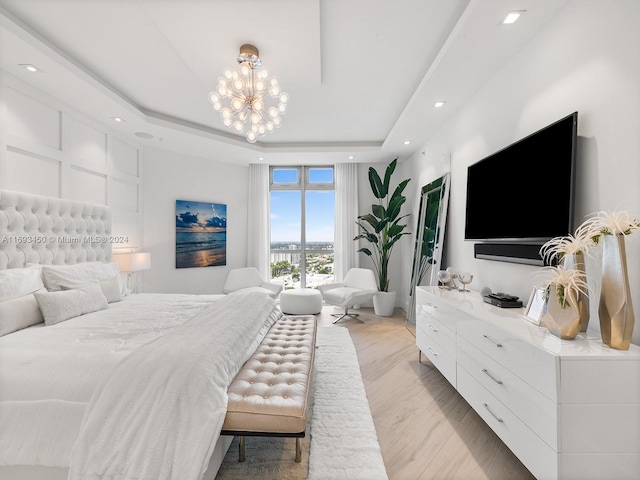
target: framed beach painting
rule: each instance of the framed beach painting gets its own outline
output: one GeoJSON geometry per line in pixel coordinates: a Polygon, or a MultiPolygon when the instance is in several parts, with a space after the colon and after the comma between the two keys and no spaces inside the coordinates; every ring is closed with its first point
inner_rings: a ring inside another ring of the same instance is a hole
{"type": "Polygon", "coordinates": [[[218,266],[226,266],[226,250],[227,208],[226,204],[221,204],[180,200],[176,200],[176,268],[184,268],[218,266]]]}

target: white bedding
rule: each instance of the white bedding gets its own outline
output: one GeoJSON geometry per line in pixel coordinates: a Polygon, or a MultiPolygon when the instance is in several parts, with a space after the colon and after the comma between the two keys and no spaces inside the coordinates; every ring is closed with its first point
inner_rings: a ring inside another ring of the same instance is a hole
{"type": "MultiPolygon", "coordinates": [[[[141,294],[131,296],[122,302],[110,304],[109,309],[85,315],[53,326],[37,325],[0,338],[0,465],[35,465],[69,467],[71,460],[71,452],[76,444],[75,465],[81,469],[94,468],[85,462],[85,458],[99,463],[105,458],[97,458],[90,445],[101,432],[80,426],[93,394],[100,382],[107,379],[119,363],[143,347],[152,352],[154,344],[171,344],[179,326],[191,319],[197,319],[203,336],[210,329],[210,340],[202,341],[200,346],[214,346],[212,350],[237,342],[228,335],[234,330],[233,320],[215,319],[224,335],[216,334],[216,328],[206,329],[205,310],[222,299],[222,303],[237,301],[231,296],[141,294]],[[224,345],[215,346],[218,337],[224,345]],[[79,435],[84,441],[76,445],[79,435]]],[[[219,358],[211,357],[207,360],[215,365],[228,365],[218,381],[227,382],[229,374],[233,377],[250,352],[241,351],[235,360],[239,365],[230,366],[219,358]]],[[[104,406],[97,397],[91,407],[98,419],[118,397],[118,392],[112,391],[102,398],[109,399],[104,406]]],[[[260,341],[267,328],[264,323],[256,326],[254,333],[248,341],[245,350],[260,341]]],[[[148,403],[146,409],[131,417],[143,420],[152,408],[148,403]]],[[[140,408],[140,405],[122,403],[118,408],[140,408]]],[[[142,433],[149,436],[159,434],[162,428],[142,433]]],[[[221,355],[227,355],[232,348],[220,348],[221,355]]],[[[185,338],[200,336],[193,329],[185,338]]],[[[123,381],[115,379],[111,382],[117,385],[123,381]]],[[[114,435],[114,431],[105,431],[105,435],[114,435]]],[[[102,436],[101,441],[108,441],[108,436],[102,436]]],[[[246,337],[246,330],[239,335],[246,337]]],[[[107,478],[129,478],[116,476],[107,478]]],[[[235,309],[242,311],[238,304],[235,309]]]]}

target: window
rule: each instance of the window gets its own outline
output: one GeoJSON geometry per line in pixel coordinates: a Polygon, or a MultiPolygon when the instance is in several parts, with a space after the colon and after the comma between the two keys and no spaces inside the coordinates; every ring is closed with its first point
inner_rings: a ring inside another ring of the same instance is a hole
{"type": "Polygon", "coordinates": [[[334,209],[335,204],[334,173],[333,167],[271,167],[270,172],[271,251],[271,278],[283,280],[286,289],[297,288],[315,288],[319,285],[333,282],[334,209]]]}

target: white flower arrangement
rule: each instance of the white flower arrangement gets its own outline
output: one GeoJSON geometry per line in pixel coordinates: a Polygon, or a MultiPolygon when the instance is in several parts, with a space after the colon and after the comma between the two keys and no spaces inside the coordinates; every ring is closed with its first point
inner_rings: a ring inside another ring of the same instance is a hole
{"type": "Polygon", "coordinates": [[[601,235],[614,235],[618,234],[627,235],[631,234],[635,229],[640,229],[640,221],[628,212],[624,211],[616,211],[612,212],[602,211],[594,214],[576,229],[575,234],[560,237],[556,237],[543,244],[540,250],[540,255],[546,262],[550,264],[556,259],[559,263],[565,255],[586,254],[590,248],[599,244],[601,235]]]}
{"type": "Polygon", "coordinates": [[[584,228],[582,224],[576,231],[574,235],[569,235],[560,237],[556,237],[543,244],[540,250],[540,255],[548,264],[552,264],[554,260],[561,261],[565,255],[569,255],[586,254],[588,250],[592,247],[594,242],[591,237],[592,233],[590,229],[584,228]]]}
{"type": "Polygon", "coordinates": [[[596,213],[584,222],[580,227],[584,231],[584,235],[588,236],[594,244],[598,244],[602,235],[630,235],[634,231],[640,228],[640,221],[633,215],[626,211],[602,211],[596,213]]]}
{"type": "Polygon", "coordinates": [[[579,293],[587,295],[588,287],[586,280],[586,275],[583,271],[575,269],[568,269],[562,266],[552,266],[548,267],[544,267],[537,273],[541,278],[540,286],[544,289],[546,299],[548,299],[551,287],[555,287],[561,308],[565,308],[568,304],[567,298],[570,291],[574,291],[577,297],[579,293]]]}

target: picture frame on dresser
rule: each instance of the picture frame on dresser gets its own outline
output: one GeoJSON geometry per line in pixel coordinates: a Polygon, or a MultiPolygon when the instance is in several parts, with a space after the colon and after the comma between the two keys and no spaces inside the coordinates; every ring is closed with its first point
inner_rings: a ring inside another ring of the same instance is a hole
{"type": "Polygon", "coordinates": [[[547,301],[545,289],[541,287],[535,286],[533,289],[525,309],[523,316],[524,319],[529,322],[539,326],[547,308],[547,301]]]}

